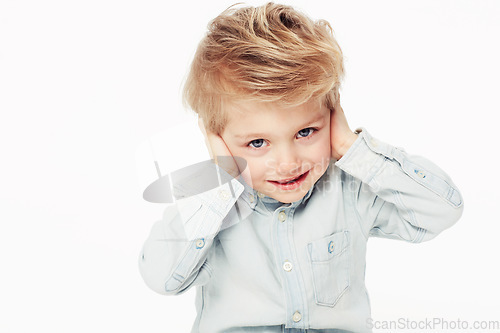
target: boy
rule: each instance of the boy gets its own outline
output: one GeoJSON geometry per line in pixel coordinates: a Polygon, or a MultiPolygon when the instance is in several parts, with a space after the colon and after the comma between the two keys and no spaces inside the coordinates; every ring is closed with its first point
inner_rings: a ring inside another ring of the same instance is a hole
{"type": "Polygon", "coordinates": [[[171,295],[179,294],[193,286],[197,287],[197,317],[191,332],[366,332],[370,306],[364,280],[366,242],[370,235],[416,242],[427,241],[455,223],[461,215],[463,206],[460,194],[448,175],[426,159],[407,155],[403,150],[376,140],[364,129],[350,130],[341,106],[338,91],[343,74],[342,53],[327,22],[315,22],[290,7],[270,3],[263,6],[226,10],[210,24],[208,33],[198,47],[185,88],[185,99],[200,118],[199,124],[206,137],[209,149],[227,182],[201,193],[195,189],[205,180],[195,174],[177,185],[177,189],[183,198],[167,208],[162,220],[155,224],[138,263],[144,280],[156,292],[171,295]],[[234,156],[228,162],[222,163],[221,156],[234,156]]]}

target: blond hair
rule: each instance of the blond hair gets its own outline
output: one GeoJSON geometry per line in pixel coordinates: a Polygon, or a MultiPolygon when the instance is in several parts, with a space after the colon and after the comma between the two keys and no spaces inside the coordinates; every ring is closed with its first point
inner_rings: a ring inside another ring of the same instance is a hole
{"type": "Polygon", "coordinates": [[[229,8],[209,23],[207,33],[198,46],[183,91],[184,103],[203,118],[205,126],[211,131],[218,134],[222,133],[228,117],[224,109],[224,103],[245,101],[276,102],[291,106],[301,104],[313,98],[319,98],[332,110],[344,72],[342,52],[333,35],[333,31],[329,23],[323,20],[314,21],[289,6],[271,3],[259,7],[229,8]]]}

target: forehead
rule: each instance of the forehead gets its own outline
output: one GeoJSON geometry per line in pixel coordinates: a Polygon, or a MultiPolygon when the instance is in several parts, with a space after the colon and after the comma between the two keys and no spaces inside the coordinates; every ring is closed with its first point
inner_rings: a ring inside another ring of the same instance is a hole
{"type": "Polygon", "coordinates": [[[225,134],[231,135],[237,138],[245,138],[257,134],[270,136],[282,133],[288,135],[288,132],[294,132],[315,123],[323,122],[329,118],[329,109],[318,100],[311,100],[297,106],[285,106],[281,104],[273,103],[247,102],[229,105],[226,109],[227,115],[227,122],[224,131],[225,134]]]}

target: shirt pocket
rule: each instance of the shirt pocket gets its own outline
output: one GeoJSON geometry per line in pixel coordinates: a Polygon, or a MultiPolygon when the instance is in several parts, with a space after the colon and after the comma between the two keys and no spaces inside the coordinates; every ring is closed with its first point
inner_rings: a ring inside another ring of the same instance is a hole
{"type": "Polygon", "coordinates": [[[315,301],[319,305],[334,307],[350,285],[350,278],[349,265],[350,261],[349,240],[349,231],[340,231],[321,239],[310,242],[307,246],[311,267],[314,287],[315,301]]]}

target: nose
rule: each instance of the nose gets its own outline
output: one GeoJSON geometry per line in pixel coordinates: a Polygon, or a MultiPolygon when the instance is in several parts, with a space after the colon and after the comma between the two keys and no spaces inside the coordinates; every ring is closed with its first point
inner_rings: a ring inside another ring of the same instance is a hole
{"type": "Polygon", "coordinates": [[[301,168],[301,163],[299,155],[295,148],[292,146],[288,146],[286,147],[282,147],[277,153],[276,163],[277,161],[276,169],[276,173],[283,177],[290,177],[295,175],[300,172],[301,168]]]}

